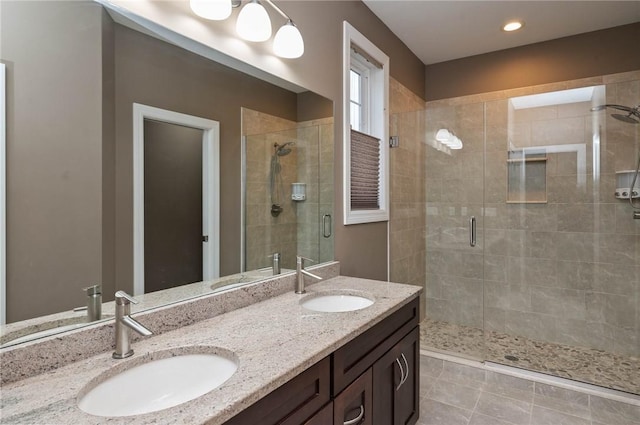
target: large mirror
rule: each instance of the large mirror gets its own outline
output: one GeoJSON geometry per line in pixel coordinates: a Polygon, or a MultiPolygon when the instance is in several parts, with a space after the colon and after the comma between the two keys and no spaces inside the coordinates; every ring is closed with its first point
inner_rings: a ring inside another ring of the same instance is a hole
{"type": "Polygon", "coordinates": [[[1,345],[15,344],[6,337],[18,329],[22,334],[54,328],[60,331],[95,318],[96,285],[101,285],[102,318],[110,316],[108,307],[117,289],[137,294],[142,300],[138,311],[273,275],[273,253],[279,253],[281,273],[294,268],[296,252],[321,262],[333,259],[331,224],[333,193],[333,102],[302,88],[293,91],[248,75],[160,39],[159,35],[138,31],[135,24],[93,1],[0,2],[0,62],[6,66],[6,221],[6,325],[2,326],[1,345]],[[87,305],[89,311],[72,311],[87,305]]]}

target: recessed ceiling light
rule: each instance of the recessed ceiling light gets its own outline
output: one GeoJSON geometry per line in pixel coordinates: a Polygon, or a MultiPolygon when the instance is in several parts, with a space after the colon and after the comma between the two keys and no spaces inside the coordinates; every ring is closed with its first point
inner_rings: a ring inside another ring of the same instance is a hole
{"type": "Polygon", "coordinates": [[[506,32],[510,32],[515,31],[520,29],[524,26],[524,22],[522,21],[511,21],[507,23],[501,28],[506,32]]]}

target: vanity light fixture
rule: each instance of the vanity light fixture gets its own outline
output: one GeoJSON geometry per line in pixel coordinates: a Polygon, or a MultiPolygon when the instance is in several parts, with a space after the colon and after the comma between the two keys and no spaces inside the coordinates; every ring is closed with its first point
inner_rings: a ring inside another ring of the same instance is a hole
{"type": "Polygon", "coordinates": [[[513,20],[515,21],[510,21],[505,24],[502,28],[503,31],[507,32],[511,32],[516,31],[520,29],[524,26],[524,22],[519,20],[513,20]]]}
{"type": "MultiPolygon", "coordinates": [[[[258,42],[266,41],[271,37],[272,31],[271,21],[267,11],[261,3],[267,3],[276,11],[285,18],[286,22],[277,32],[273,41],[273,50],[276,55],[283,58],[293,59],[301,57],[304,52],[304,43],[301,33],[290,17],[286,14],[270,0],[250,0],[241,9],[236,22],[236,30],[239,36],[247,41],[258,42]]],[[[213,20],[224,20],[230,16],[232,8],[241,7],[241,0],[190,0],[191,9],[197,15],[203,18],[213,20]]]]}
{"type": "Polygon", "coordinates": [[[225,20],[232,14],[232,4],[231,0],[190,0],[190,7],[195,14],[203,18],[211,20],[225,20]]]}

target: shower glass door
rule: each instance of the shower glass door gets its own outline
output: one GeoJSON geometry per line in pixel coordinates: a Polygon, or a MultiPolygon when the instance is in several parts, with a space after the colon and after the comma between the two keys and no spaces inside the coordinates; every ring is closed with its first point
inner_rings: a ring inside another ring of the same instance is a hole
{"type": "Polygon", "coordinates": [[[485,257],[486,241],[484,237],[485,218],[482,213],[485,200],[485,188],[484,103],[431,102],[426,111],[426,289],[426,319],[422,325],[422,343],[425,348],[452,352],[480,360],[485,358],[483,331],[484,323],[483,290],[485,262],[494,260],[489,256],[485,257]]]}

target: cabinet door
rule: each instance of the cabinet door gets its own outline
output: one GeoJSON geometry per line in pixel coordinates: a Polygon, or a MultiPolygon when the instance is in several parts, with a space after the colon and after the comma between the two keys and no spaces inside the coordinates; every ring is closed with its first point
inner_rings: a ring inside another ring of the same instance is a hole
{"type": "Polygon", "coordinates": [[[395,392],[395,407],[394,424],[399,425],[411,425],[417,422],[419,415],[419,386],[420,373],[419,369],[420,365],[419,350],[419,327],[410,332],[399,344],[400,360],[405,369],[405,381],[395,392]]]}
{"type": "Polygon", "coordinates": [[[334,410],[333,425],[372,425],[372,419],[373,415],[372,406],[372,371],[369,369],[359,377],[335,398],[334,403],[334,410]]]}
{"type": "Polygon", "coordinates": [[[373,365],[373,400],[374,406],[373,425],[411,425],[416,423],[419,415],[419,328],[415,328],[373,365]]]}

